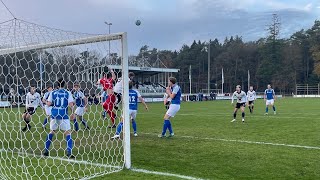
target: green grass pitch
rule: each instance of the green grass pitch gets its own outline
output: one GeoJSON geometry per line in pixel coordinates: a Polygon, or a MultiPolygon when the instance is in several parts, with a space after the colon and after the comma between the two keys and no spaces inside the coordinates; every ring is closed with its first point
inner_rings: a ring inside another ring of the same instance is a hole
{"type": "MultiPolygon", "coordinates": [[[[320,103],[319,99],[303,99],[283,98],[276,101],[277,115],[273,115],[273,111],[269,108],[269,116],[264,115],[265,108],[263,100],[257,100],[252,116],[246,107],[246,123],[241,123],[241,113],[238,112],[237,122],[231,124],[233,107],[228,101],[192,102],[183,102],[180,111],[172,120],[175,137],[161,139],[156,136],[161,132],[165,110],[162,103],[149,103],[149,113],[141,105],[137,116],[138,136],[131,139],[132,157],[132,166],[138,169],[175,174],[204,179],[320,179],[320,103]]],[[[4,168],[4,164],[14,166],[17,161],[22,161],[23,154],[13,153],[7,149],[13,150],[22,146],[27,147],[26,153],[40,155],[42,150],[46,132],[40,128],[43,117],[39,118],[33,118],[33,126],[39,126],[24,134],[20,134],[19,127],[22,118],[18,118],[17,109],[0,109],[0,150],[1,159],[0,174],[19,174],[24,179],[27,169],[34,179],[47,177],[49,171],[47,167],[63,162],[55,159],[46,159],[33,155],[24,159],[26,167],[15,166],[12,170],[4,168]]],[[[121,165],[122,158],[121,141],[107,141],[109,136],[102,135],[111,130],[104,128],[107,124],[101,120],[92,121],[94,113],[97,109],[96,118],[100,118],[100,107],[92,106],[90,113],[85,116],[91,127],[90,132],[82,131],[73,134],[76,144],[74,151],[77,156],[77,160],[92,161],[102,164],[110,164],[116,167],[121,165]],[[112,147],[116,148],[103,154],[98,149],[112,147]]],[[[59,179],[70,178],[66,170],[73,175],[83,176],[89,173],[102,172],[106,169],[117,171],[117,169],[110,166],[104,167],[96,167],[92,165],[78,164],[72,167],[72,163],[58,164],[59,179]]],[[[181,179],[176,177],[169,177],[161,175],[148,174],[127,170],[111,173],[94,179],[181,179]]],[[[61,150],[52,152],[52,156],[64,158],[65,143],[61,133],[56,136],[53,147],[61,150]]],[[[41,109],[36,113],[41,115],[41,109]]],[[[53,175],[48,177],[53,180],[53,175]]]]}

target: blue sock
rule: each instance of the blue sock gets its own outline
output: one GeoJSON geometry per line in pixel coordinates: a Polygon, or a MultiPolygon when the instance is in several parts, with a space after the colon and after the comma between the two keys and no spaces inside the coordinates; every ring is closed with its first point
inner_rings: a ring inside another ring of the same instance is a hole
{"type": "Polygon", "coordinates": [[[45,118],[43,124],[43,126],[47,126],[46,125],[48,121],[47,118],[45,118]]]}
{"type": "Polygon", "coordinates": [[[137,132],[137,128],[136,121],[134,120],[132,120],[132,126],[135,134],[137,132]]]}
{"type": "Polygon", "coordinates": [[[273,107],[273,111],[276,111],[276,109],[274,105],[273,107]]]}
{"type": "Polygon", "coordinates": [[[68,135],[66,135],[67,150],[67,155],[71,155],[73,146],[73,141],[70,134],[68,135]]]}
{"type": "Polygon", "coordinates": [[[171,135],[173,132],[170,120],[167,120],[168,125],[168,129],[171,135]]]}
{"type": "Polygon", "coordinates": [[[118,125],[116,132],[117,135],[120,135],[122,129],[123,123],[124,122],[120,122],[118,125]]]}
{"type": "Polygon", "coordinates": [[[268,113],[268,107],[266,107],[266,113],[268,113]]]}
{"type": "Polygon", "coordinates": [[[73,120],[74,122],[75,131],[78,131],[79,129],[79,125],[76,119],[73,120]]]}
{"type": "Polygon", "coordinates": [[[103,118],[107,117],[106,116],[106,111],[103,111],[102,114],[103,118]]]}
{"type": "Polygon", "coordinates": [[[163,137],[166,133],[167,127],[168,129],[168,124],[167,120],[164,120],[163,128],[162,133],[162,135],[163,137]]]}
{"type": "Polygon", "coordinates": [[[54,134],[48,134],[48,135],[45,142],[45,151],[49,151],[50,146],[53,138],[54,134]]]}
{"type": "Polygon", "coordinates": [[[87,123],[85,119],[82,117],[81,116],[81,121],[84,126],[87,127],[87,123]]]}

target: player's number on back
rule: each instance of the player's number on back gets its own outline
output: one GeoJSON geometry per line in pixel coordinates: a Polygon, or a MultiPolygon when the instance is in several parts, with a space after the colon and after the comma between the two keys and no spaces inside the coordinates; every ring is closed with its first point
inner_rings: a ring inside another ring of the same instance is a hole
{"type": "Polygon", "coordinates": [[[135,103],[136,101],[135,97],[133,96],[131,96],[131,98],[129,100],[130,103],[135,103]]]}
{"type": "Polygon", "coordinates": [[[64,103],[64,98],[57,98],[55,103],[57,107],[63,107],[64,103]]]}

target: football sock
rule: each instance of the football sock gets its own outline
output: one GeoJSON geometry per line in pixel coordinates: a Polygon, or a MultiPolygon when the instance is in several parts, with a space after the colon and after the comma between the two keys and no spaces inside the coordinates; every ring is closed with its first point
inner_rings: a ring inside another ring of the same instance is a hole
{"type": "Polygon", "coordinates": [[[45,144],[45,151],[49,151],[50,146],[53,138],[54,134],[51,134],[49,133],[46,139],[45,144]]]}
{"type": "Polygon", "coordinates": [[[135,134],[137,132],[137,128],[136,121],[134,120],[132,120],[132,126],[135,134]]]}
{"type": "Polygon", "coordinates": [[[73,141],[70,134],[66,135],[67,150],[67,155],[71,155],[73,146],[73,141]]]}
{"type": "Polygon", "coordinates": [[[122,129],[123,123],[124,122],[120,122],[118,125],[116,132],[117,135],[120,135],[122,129]]]}
{"type": "Polygon", "coordinates": [[[274,105],[273,107],[273,111],[276,111],[276,109],[274,105]]]}
{"type": "Polygon", "coordinates": [[[171,135],[173,132],[172,126],[170,120],[167,120],[168,128],[168,129],[171,135]]]}
{"type": "Polygon", "coordinates": [[[76,119],[73,120],[74,122],[75,131],[78,131],[79,129],[79,125],[76,119]]]}

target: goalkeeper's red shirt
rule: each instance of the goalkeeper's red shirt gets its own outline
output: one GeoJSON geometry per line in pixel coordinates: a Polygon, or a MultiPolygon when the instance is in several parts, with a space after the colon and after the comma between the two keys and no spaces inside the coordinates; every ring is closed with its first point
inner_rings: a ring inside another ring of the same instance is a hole
{"type": "Polygon", "coordinates": [[[103,89],[104,91],[109,90],[111,89],[112,91],[113,87],[113,79],[112,78],[108,78],[108,79],[104,77],[105,78],[101,78],[99,81],[100,83],[103,87],[103,89]]]}

